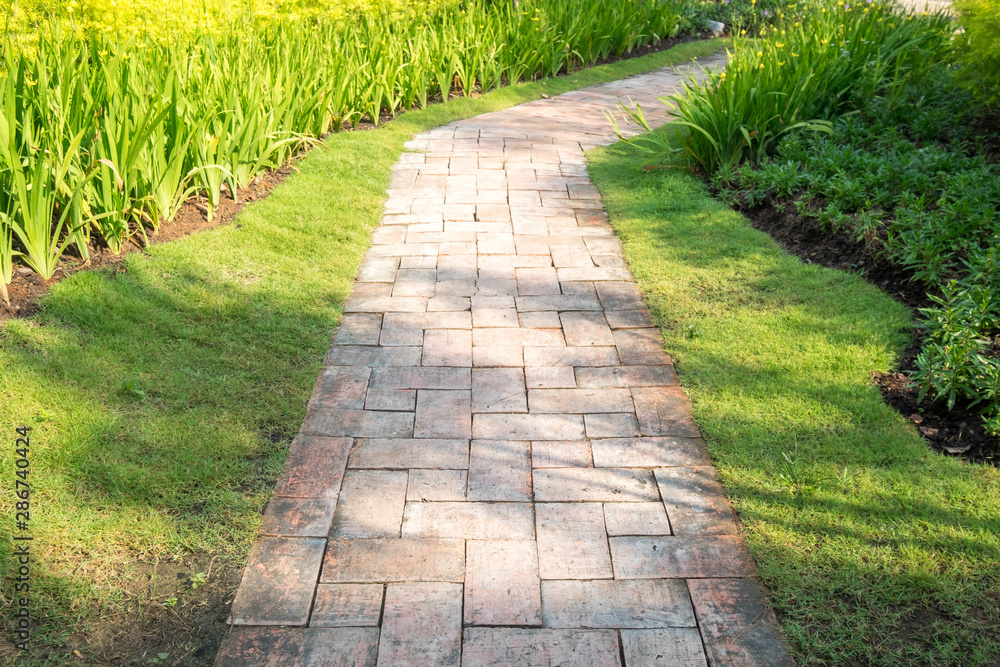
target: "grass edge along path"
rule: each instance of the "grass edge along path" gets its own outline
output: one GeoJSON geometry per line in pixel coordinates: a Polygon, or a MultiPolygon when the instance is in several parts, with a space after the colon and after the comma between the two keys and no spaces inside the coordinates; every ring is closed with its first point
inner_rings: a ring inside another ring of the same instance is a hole
{"type": "Polygon", "coordinates": [[[738,514],[750,548],[788,638],[802,664],[945,665],[996,665],[1000,654],[1000,471],[933,454],[907,421],[885,404],[869,380],[872,371],[890,369],[908,340],[909,315],[904,308],[858,276],[807,264],[783,252],[768,236],[753,229],[745,218],[710,197],[702,181],[679,169],[642,171],[643,157],[634,148],[619,144],[588,152],[590,172],[624,246],[626,257],[678,367],[680,380],[692,400],[694,414],[738,514]]]}
{"type": "MultiPolygon", "coordinates": [[[[719,50],[722,40],[686,43],[663,52],[574,72],[567,76],[504,88],[475,99],[464,98],[405,114],[380,129],[332,135],[296,165],[297,171],[264,200],[249,206],[232,223],[128,257],[118,269],[81,272],[55,285],[34,318],[7,320],[0,328],[0,441],[0,470],[14,471],[15,425],[33,426],[31,455],[33,562],[31,603],[36,624],[30,644],[40,660],[74,658],[63,648],[66,637],[126,609],[135,614],[156,589],[136,584],[142,563],[204,552],[242,563],[256,535],[261,515],[305,412],[306,403],[359,266],[380,218],[392,167],[414,133],[449,122],[681,62],[719,50]]],[[[0,568],[11,568],[10,523],[0,541],[0,568]]],[[[6,579],[0,616],[10,619],[13,582],[6,579]]],[[[1,516],[13,518],[13,494],[0,495],[1,516]]],[[[173,609],[184,615],[183,600],[173,609]]]]}

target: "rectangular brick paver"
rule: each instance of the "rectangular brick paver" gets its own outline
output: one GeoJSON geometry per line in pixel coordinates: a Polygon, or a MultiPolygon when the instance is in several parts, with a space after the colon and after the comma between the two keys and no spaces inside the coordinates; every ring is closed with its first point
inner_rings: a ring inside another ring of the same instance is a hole
{"type": "Polygon", "coordinates": [[[542,623],[542,608],[536,543],[532,541],[481,541],[471,540],[467,542],[465,588],[465,622],[470,625],[489,625],[536,626],[542,623]]]}
{"type": "Polygon", "coordinates": [[[585,441],[536,441],[531,444],[532,468],[579,468],[592,467],[593,465],[590,443],[585,441]]]}
{"type": "Polygon", "coordinates": [[[258,540],[250,555],[240,588],[234,601],[232,615],[234,625],[264,625],[303,626],[307,624],[314,590],[323,556],[324,540],[312,538],[265,537],[258,540]]]}
{"type": "Polygon", "coordinates": [[[644,468],[670,466],[693,466],[710,464],[703,441],[697,438],[651,437],[611,438],[594,440],[592,444],[593,448],[595,465],[599,467],[639,467],[644,468]]]}
{"type": "Polygon", "coordinates": [[[270,502],[264,514],[260,534],[270,536],[325,537],[329,532],[335,509],[337,504],[336,500],[325,498],[291,498],[276,496],[270,502]]]}
{"type": "Polygon", "coordinates": [[[659,500],[659,493],[651,473],[642,470],[599,468],[555,468],[535,471],[533,478],[536,501],[543,502],[599,501],[604,502],[646,502],[659,500]]]}
{"type": "Polygon", "coordinates": [[[542,581],[542,594],[545,627],[560,628],[641,628],[694,627],[696,623],[687,588],[682,580],[655,579],[650,580],[542,581]]]}
{"type": "Polygon", "coordinates": [[[584,439],[585,434],[583,418],[579,415],[547,414],[475,414],[473,418],[473,437],[479,439],[500,439],[509,438],[521,440],[563,440],[584,439]]]}
{"type": "Polygon", "coordinates": [[[635,503],[605,503],[604,509],[607,532],[608,536],[664,536],[672,534],[670,523],[663,504],[658,502],[635,503]]]}
{"type": "Polygon", "coordinates": [[[695,468],[663,468],[654,471],[667,512],[671,519],[675,535],[737,535],[736,517],[715,474],[714,467],[703,466],[695,468]]]}
{"type": "Polygon", "coordinates": [[[511,665],[566,666],[585,665],[589,667],[621,667],[617,634],[611,630],[576,630],[493,628],[467,628],[464,634],[462,667],[495,667],[511,665]]]}
{"type": "Polygon", "coordinates": [[[384,586],[380,584],[319,584],[316,588],[316,595],[310,619],[310,627],[378,627],[381,612],[384,586]]]}
{"type": "Polygon", "coordinates": [[[626,666],[661,667],[707,667],[707,661],[698,630],[685,628],[667,628],[648,630],[621,630],[622,647],[626,666]]]}
{"type": "Polygon", "coordinates": [[[436,667],[456,667],[460,664],[462,621],[462,586],[458,584],[421,582],[391,584],[387,586],[383,623],[378,652],[378,664],[388,667],[400,665],[424,665],[436,667]]]}
{"type": "Polygon", "coordinates": [[[673,537],[613,537],[609,539],[616,578],[631,579],[737,577],[748,577],[754,575],[754,566],[742,538],[737,536],[677,536],[673,537]]]}
{"type": "Polygon", "coordinates": [[[284,667],[375,667],[379,637],[379,628],[302,628],[280,627],[236,627],[224,643],[215,661],[215,667],[243,667],[262,665],[280,665],[284,667]]]}
{"type": "Polygon", "coordinates": [[[473,440],[471,444],[470,465],[468,479],[468,500],[507,501],[529,502],[531,498],[531,464],[530,443],[526,441],[504,440],[473,440]]]}
{"type": "Polygon", "coordinates": [[[398,537],[403,514],[408,476],[406,472],[382,470],[350,470],[345,476],[343,487],[334,517],[331,537],[337,538],[354,537],[398,537]]]}
{"type": "Polygon", "coordinates": [[[463,540],[441,539],[384,538],[380,539],[352,539],[330,540],[323,561],[323,566],[320,578],[320,583],[354,583],[408,581],[439,581],[460,582],[464,580],[465,546],[463,540]]]}
{"type": "Polygon", "coordinates": [[[466,439],[471,437],[471,391],[437,390],[423,389],[418,391],[416,406],[416,414],[413,433],[415,438],[461,438],[466,439]]]}
{"type": "Polygon", "coordinates": [[[380,468],[403,469],[425,468],[436,469],[467,469],[469,458],[469,441],[464,439],[423,438],[419,439],[400,438],[402,439],[359,439],[348,461],[349,468],[380,468]]]}
{"type": "Polygon", "coordinates": [[[407,501],[456,501],[465,500],[467,493],[468,472],[464,470],[434,470],[410,469],[406,497],[407,501]]]}
{"type": "Polygon", "coordinates": [[[300,498],[316,498],[337,499],[353,441],[351,438],[300,436],[293,440],[285,471],[277,483],[275,491],[277,496],[300,498]]]}
{"type": "Polygon", "coordinates": [[[532,389],[528,391],[529,411],[533,413],[547,413],[568,414],[573,413],[634,412],[631,393],[628,389],[618,388],[606,389],[532,389]]]}
{"type": "Polygon", "coordinates": [[[605,529],[602,507],[600,503],[538,503],[535,509],[540,575],[543,579],[611,579],[612,573],[611,561],[605,529]]]}
{"type": "Polygon", "coordinates": [[[403,537],[417,537],[498,540],[511,539],[515,540],[534,539],[534,518],[531,503],[499,502],[471,502],[408,502],[404,513],[402,533],[403,537]]]}
{"type": "Polygon", "coordinates": [[[768,667],[790,667],[794,664],[784,645],[773,610],[767,606],[765,592],[755,579],[701,579],[688,581],[689,587],[706,649],[711,664],[726,664],[768,667]]]}

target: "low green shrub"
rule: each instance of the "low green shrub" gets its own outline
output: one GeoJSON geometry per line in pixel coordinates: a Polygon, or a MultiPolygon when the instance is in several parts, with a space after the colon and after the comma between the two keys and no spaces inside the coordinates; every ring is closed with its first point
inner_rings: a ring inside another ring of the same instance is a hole
{"type": "Polygon", "coordinates": [[[955,5],[963,31],[955,42],[961,56],[963,65],[961,72],[963,82],[967,87],[975,92],[979,101],[995,107],[1000,107],[1000,77],[996,76],[1000,68],[1000,0],[956,0],[955,5]]]}
{"type": "MultiPolygon", "coordinates": [[[[772,153],[781,137],[796,129],[829,131],[829,121],[860,106],[863,102],[898,85],[911,71],[924,69],[950,49],[950,19],[945,15],[899,15],[891,4],[871,2],[856,6],[840,2],[787,15],[773,28],[761,28],[758,39],[736,37],[725,70],[686,82],[683,93],[663,100],[673,107],[678,122],[691,130],[682,151],[691,166],[706,175],[733,168],[745,160],[757,163],[772,153]]],[[[641,140],[656,156],[674,151],[662,133],[644,136],[641,140]]],[[[641,110],[624,108],[627,121],[646,125],[641,110]]]]}

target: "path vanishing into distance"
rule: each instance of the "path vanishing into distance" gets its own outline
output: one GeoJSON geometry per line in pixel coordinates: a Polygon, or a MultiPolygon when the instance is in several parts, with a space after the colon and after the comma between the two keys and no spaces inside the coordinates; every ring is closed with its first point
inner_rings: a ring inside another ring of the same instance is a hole
{"type": "MultiPolygon", "coordinates": [[[[233,605],[232,628],[218,655],[216,666],[604,665],[791,665],[777,625],[659,334],[654,327],[587,170],[584,150],[617,141],[603,113],[625,97],[641,103],[655,124],[666,122],[665,108],[655,99],[680,87],[684,72],[665,69],[445,125],[415,137],[396,166],[385,208],[319,379],[233,605]]],[[[724,55],[699,62],[719,66],[724,55]]]]}

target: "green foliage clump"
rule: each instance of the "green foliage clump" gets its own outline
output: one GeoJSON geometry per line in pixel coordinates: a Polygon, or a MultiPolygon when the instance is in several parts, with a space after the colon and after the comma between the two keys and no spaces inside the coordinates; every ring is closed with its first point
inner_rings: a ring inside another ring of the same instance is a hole
{"type": "Polygon", "coordinates": [[[964,84],[975,92],[979,101],[994,107],[1000,107],[1000,77],[996,76],[1000,68],[1000,0],[957,0],[954,4],[964,31],[958,37],[956,45],[964,66],[960,70],[964,84]]]}
{"type": "MultiPolygon", "coordinates": [[[[690,165],[705,175],[732,168],[746,160],[757,163],[773,152],[778,142],[787,132],[804,128],[829,132],[829,121],[858,107],[865,101],[898,85],[908,73],[925,68],[949,51],[950,19],[944,15],[899,15],[892,4],[871,1],[854,7],[841,1],[835,5],[812,7],[784,17],[776,27],[760,26],[757,38],[736,37],[725,70],[686,82],[683,92],[663,100],[673,106],[677,121],[691,129],[682,152],[690,165]]],[[[655,155],[662,156],[675,150],[660,132],[641,139],[655,155]]],[[[628,121],[645,123],[640,110],[625,110],[628,121]]]]}
{"type": "Polygon", "coordinates": [[[959,89],[951,69],[942,65],[927,76],[907,83],[895,96],[871,100],[858,114],[839,119],[828,136],[795,135],[780,144],[776,155],[756,166],[746,163],[733,171],[717,173],[714,181],[719,188],[733,187],[748,205],[767,200],[794,201],[800,213],[817,218],[824,226],[850,232],[909,273],[927,288],[932,305],[921,310],[921,325],[926,333],[913,378],[927,395],[946,402],[950,410],[959,399],[982,407],[989,431],[1000,435],[1000,362],[990,343],[1000,330],[1000,168],[976,151],[974,101],[959,89]]]}

